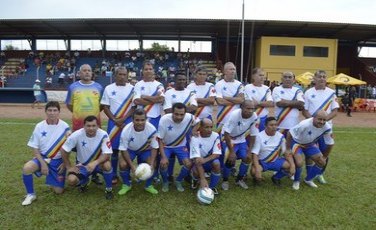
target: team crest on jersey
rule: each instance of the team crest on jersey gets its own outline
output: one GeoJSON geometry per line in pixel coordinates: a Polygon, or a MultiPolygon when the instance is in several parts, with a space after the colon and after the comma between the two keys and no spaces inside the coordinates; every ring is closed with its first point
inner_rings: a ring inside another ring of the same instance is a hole
{"type": "Polygon", "coordinates": [[[221,144],[219,143],[218,142],[217,146],[220,151],[221,149],[221,144]]]}
{"type": "Polygon", "coordinates": [[[109,141],[107,141],[106,144],[108,148],[111,148],[111,142],[109,141]]]}

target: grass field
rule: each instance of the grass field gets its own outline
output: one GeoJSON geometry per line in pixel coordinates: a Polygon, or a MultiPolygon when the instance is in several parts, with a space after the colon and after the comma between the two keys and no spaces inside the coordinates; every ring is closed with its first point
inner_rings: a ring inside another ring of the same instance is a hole
{"type": "MultiPolygon", "coordinates": [[[[21,178],[21,170],[24,163],[32,158],[32,154],[26,144],[37,120],[29,120],[1,119],[0,124],[0,193],[0,229],[67,229],[71,228],[82,229],[215,229],[301,229],[305,228],[316,229],[338,228],[343,229],[376,229],[375,174],[375,165],[376,133],[374,129],[364,129],[336,128],[335,133],[336,143],[326,175],[329,184],[313,189],[303,185],[299,191],[292,191],[290,180],[284,179],[282,188],[277,188],[272,185],[269,172],[264,175],[265,181],[262,186],[256,188],[252,186],[246,191],[234,186],[232,181],[230,190],[219,195],[211,206],[198,205],[193,191],[187,190],[183,193],[178,193],[173,187],[170,192],[152,196],[142,190],[143,185],[137,183],[127,196],[120,197],[116,195],[112,201],[105,200],[103,188],[92,184],[87,193],[83,194],[72,188],[68,188],[64,194],[59,196],[52,194],[44,184],[44,178],[34,180],[35,188],[38,198],[32,205],[25,207],[21,206],[25,191],[21,178]]],[[[116,193],[120,187],[115,187],[116,193]]]]}

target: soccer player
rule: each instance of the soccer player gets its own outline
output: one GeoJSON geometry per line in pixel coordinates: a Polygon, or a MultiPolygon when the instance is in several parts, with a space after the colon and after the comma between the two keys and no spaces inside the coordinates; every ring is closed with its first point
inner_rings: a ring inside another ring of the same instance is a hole
{"type": "Polygon", "coordinates": [[[178,72],[175,76],[175,87],[166,91],[165,95],[165,99],[163,107],[163,110],[167,113],[171,113],[173,104],[179,102],[185,104],[187,109],[187,112],[194,114],[197,109],[198,104],[197,103],[196,96],[195,92],[187,88],[186,87],[186,77],[184,73],[185,72],[178,72]]]}
{"type": "MultiPolygon", "coordinates": [[[[133,165],[133,160],[137,157],[138,164],[143,163],[148,163],[154,170],[155,166],[155,160],[157,155],[157,151],[159,147],[157,136],[157,131],[155,127],[147,121],[146,114],[143,109],[136,109],[132,117],[133,121],[124,128],[121,134],[119,147],[121,154],[119,161],[120,169],[120,174],[122,178],[123,182],[122,189],[117,193],[120,195],[125,195],[131,188],[130,171],[135,172],[136,168],[134,164],[133,165]]],[[[152,194],[158,194],[158,191],[153,187],[152,182],[153,178],[152,177],[146,181],[145,188],[146,191],[152,194]]]]}
{"type": "Polygon", "coordinates": [[[207,118],[203,118],[200,122],[199,135],[196,137],[192,137],[190,147],[190,159],[193,160],[193,180],[192,187],[195,189],[199,178],[199,183],[201,188],[208,187],[212,189],[216,195],[218,191],[216,187],[219,182],[221,175],[221,170],[219,158],[221,154],[221,147],[219,134],[212,131],[213,127],[213,122],[207,118]],[[210,182],[209,186],[205,176],[205,172],[210,172],[210,182]]]}
{"type": "Polygon", "coordinates": [[[84,119],[84,127],[72,133],[61,148],[62,156],[63,160],[68,172],[67,181],[70,186],[80,186],[80,191],[86,191],[89,180],[89,176],[95,173],[102,173],[105,181],[105,195],[106,199],[113,199],[112,182],[112,169],[110,159],[112,152],[111,143],[107,133],[103,130],[99,128],[97,118],[94,116],[89,116],[84,119]],[[76,164],[72,165],[69,159],[69,154],[75,147],[77,151],[76,156],[76,164]]]}
{"type": "Polygon", "coordinates": [[[107,132],[110,138],[113,151],[111,158],[111,162],[113,170],[113,178],[112,182],[116,185],[118,181],[117,172],[118,162],[119,144],[120,136],[121,132],[125,126],[131,122],[131,116],[134,110],[132,101],[134,93],[134,87],[128,83],[127,72],[126,67],[120,67],[115,70],[115,82],[107,86],[104,91],[103,96],[101,100],[101,104],[105,113],[109,119],[107,128],[107,132]]]}
{"type": "Polygon", "coordinates": [[[293,160],[292,154],[286,155],[281,158],[281,154],[286,152],[286,141],[284,135],[277,131],[277,122],[276,118],[272,117],[268,117],[265,122],[265,129],[256,136],[256,139],[252,149],[253,164],[251,172],[257,185],[261,181],[262,177],[261,173],[269,170],[278,172],[272,176],[272,182],[278,186],[281,186],[280,179],[287,175],[293,176],[295,172],[295,166],[293,160]]]}
{"type": "Polygon", "coordinates": [[[143,80],[139,81],[135,86],[134,90],[135,92],[133,100],[134,104],[139,106],[137,107],[145,110],[150,123],[154,125],[157,129],[158,127],[159,121],[161,117],[161,113],[162,107],[164,100],[164,89],[163,85],[159,82],[155,80],[154,75],[154,71],[152,63],[146,60],[143,65],[143,70],[142,72],[143,76],[143,80]]]}
{"type": "Polygon", "coordinates": [[[291,72],[283,72],[281,80],[282,84],[274,88],[272,94],[273,99],[275,103],[275,116],[277,120],[278,130],[286,137],[288,130],[299,123],[299,111],[304,109],[304,99],[303,92],[297,87],[293,86],[295,79],[295,75],[291,72]]]}
{"type": "Polygon", "coordinates": [[[230,113],[234,110],[239,108],[241,103],[244,101],[244,88],[243,84],[235,79],[236,73],[236,68],[234,64],[228,61],[224,66],[224,78],[215,84],[216,97],[216,101],[218,105],[217,120],[217,132],[220,133],[223,126],[227,121],[230,113]]]}
{"type": "Polygon", "coordinates": [[[160,173],[161,173],[163,182],[162,187],[162,192],[166,192],[169,190],[168,175],[167,169],[169,163],[168,159],[170,158],[171,154],[175,154],[180,162],[183,163],[180,173],[176,179],[175,184],[178,191],[183,192],[182,180],[189,174],[192,164],[189,158],[189,154],[188,150],[186,146],[186,135],[190,128],[194,127],[192,130],[193,135],[197,133],[197,126],[194,126],[200,121],[191,114],[186,112],[186,106],[182,103],[175,103],[172,108],[172,113],[167,114],[162,117],[159,124],[158,132],[159,144],[159,148],[161,156],[160,167],[160,173]]]}
{"type": "MultiPolygon", "coordinates": [[[[326,165],[326,160],[334,144],[333,138],[331,137],[332,133],[332,126],[327,122],[328,118],[328,114],[323,110],[319,110],[313,118],[309,118],[302,121],[297,125],[290,129],[288,133],[286,142],[287,147],[286,154],[290,154],[293,153],[294,155],[298,154],[300,155],[304,153],[305,157],[312,160],[315,164],[310,167],[304,182],[311,187],[317,188],[317,185],[312,181],[316,176],[321,174],[324,169],[326,165]],[[319,138],[323,138],[326,145],[326,149],[322,152],[317,145],[317,141],[319,138]]],[[[299,183],[294,183],[293,187],[294,191],[299,189],[299,183]]]]}
{"type": "Polygon", "coordinates": [[[268,108],[274,106],[273,99],[269,87],[264,85],[265,75],[264,71],[260,68],[254,68],[252,71],[252,79],[253,83],[246,85],[244,89],[245,98],[249,100],[253,100],[257,109],[256,108],[256,113],[259,118],[259,131],[263,131],[265,128],[265,121],[269,113],[268,108]]]}
{"type": "Polygon", "coordinates": [[[253,101],[247,100],[242,103],[241,108],[234,111],[230,113],[228,121],[225,124],[222,130],[224,136],[226,147],[226,151],[225,162],[223,170],[223,178],[222,189],[226,191],[229,189],[229,184],[228,180],[232,167],[234,167],[237,159],[241,159],[242,160],[236,180],[236,184],[244,189],[248,189],[247,185],[243,179],[247,172],[252,159],[251,150],[254,143],[255,137],[259,131],[256,127],[257,120],[257,116],[255,112],[255,105],[253,101]],[[246,138],[246,134],[250,129],[250,134],[248,144],[246,138]]]}
{"type": "Polygon", "coordinates": [[[31,137],[29,138],[28,146],[32,148],[34,154],[34,158],[26,163],[23,168],[23,182],[25,186],[27,194],[25,199],[22,203],[22,205],[29,205],[37,198],[34,191],[33,180],[33,172],[38,178],[42,175],[46,175],[46,184],[49,185],[56,194],[60,194],[64,192],[65,174],[66,172],[65,167],[61,158],[60,148],[70,133],[70,129],[68,124],[62,120],[59,119],[60,109],[60,104],[56,101],[49,101],[45,107],[45,111],[47,119],[38,123],[35,127],[31,137]]]}
{"type": "MultiPolygon", "coordinates": [[[[327,123],[332,127],[332,120],[337,114],[339,106],[335,92],[335,91],[326,86],[326,81],[327,77],[326,72],[322,70],[315,71],[313,78],[314,86],[306,91],[304,95],[305,101],[305,107],[303,111],[303,114],[306,118],[315,117],[318,111],[323,110],[328,113],[327,119],[327,123]]],[[[319,138],[318,142],[319,146],[321,152],[330,153],[326,149],[326,145],[323,138],[319,138]]],[[[326,182],[322,174],[319,174],[317,178],[320,183],[325,184],[326,182]]],[[[309,171],[312,166],[312,162],[306,162],[307,172],[309,171]]],[[[299,174],[299,170],[297,170],[297,174],[299,174]]],[[[325,156],[328,161],[328,156],[325,156]]]]}
{"type": "Polygon", "coordinates": [[[100,103],[103,87],[99,83],[92,81],[92,70],[89,64],[82,64],[79,71],[80,75],[80,80],[71,84],[68,89],[67,97],[65,102],[68,108],[72,113],[72,132],[81,129],[84,125],[84,120],[87,116],[92,115],[96,116],[100,125],[100,114],[101,108],[100,103]]]}
{"type": "Polygon", "coordinates": [[[207,74],[206,69],[202,67],[198,67],[195,71],[195,78],[194,82],[188,85],[187,88],[192,91],[195,92],[196,96],[196,100],[198,104],[198,107],[195,113],[195,116],[201,119],[203,118],[207,118],[212,119],[213,110],[213,106],[215,102],[216,93],[215,92],[215,88],[213,84],[208,82],[206,82],[207,78],[207,74]]]}

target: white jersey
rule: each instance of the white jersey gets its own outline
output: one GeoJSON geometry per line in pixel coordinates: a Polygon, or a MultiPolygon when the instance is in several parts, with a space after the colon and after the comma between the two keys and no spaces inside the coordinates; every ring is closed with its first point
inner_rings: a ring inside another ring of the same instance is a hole
{"type": "MultiPolygon", "coordinates": [[[[214,86],[212,83],[205,82],[205,84],[203,85],[197,85],[196,83],[192,83],[187,86],[188,89],[196,93],[196,97],[199,98],[203,98],[216,97],[216,94],[214,86]]],[[[195,116],[201,119],[203,118],[207,118],[208,116],[213,114],[213,110],[212,105],[205,105],[207,106],[199,107],[198,106],[197,112],[196,110],[195,116]]]]}
{"type": "Polygon", "coordinates": [[[148,122],[146,122],[144,131],[137,132],[134,128],[134,123],[132,122],[125,126],[121,134],[120,141],[119,150],[124,150],[122,151],[128,150],[140,152],[142,151],[159,148],[159,145],[157,139],[157,131],[155,127],[151,124],[148,122]]]}
{"type": "Polygon", "coordinates": [[[132,100],[133,102],[134,88],[132,85],[128,83],[124,86],[116,85],[116,83],[113,83],[105,87],[104,92],[101,100],[101,104],[109,106],[112,113],[116,118],[120,118],[126,115],[129,111],[133,105],[132,100]]]}
{"type": "Polygon", "coordinates": [[[222,130],[223,135],[226,131],[230,136],[233,144],[236,144],[245,142],[247,134],[249,131],[251,136],[255,136],[259,133],[258,128],[256,128],[256,124],[258,118],[255,112],[250,118],[244,119],[241,114],[241,109],[237,109],[230,113],[228,121],[225,124],[222,130]]]}
{"type": "Polygon", "coordinates": [[[199,122],[199,119],[196,119],[193,114],[186,113],[181,123],[175,123],[172,118],[172,114],[170,113],[162,116],[159,123],[158,132],[158,138],[162,139],[163,143],[168,147],[175,147],[186,146],[186,135],[190,129],[192,127],[199,122]]]}
{"type": "MultiPolygon", "coordinates": [[[[289,129],[299,123],[299,111],[297,108],[287,107],[278,107],[276,104],[275,109],[275,116],[277,120],[278,128],[283,129],[289,129]]],[[[273,89],[272,96],[275,103],[276,103],[280,102],[283,98],[283,100],[298,101],[304,102],[304,98],[303,93],[299,88],[293,86],[292,88],[283,88],[282,86],[278,86],[273,89]]]]}
{"type": "MultiPolygon", "coordinates": [[[[164,97],[164,89],[163,85],[159,82],[155,80],[150,82],[146,82],[142,80],[135,84],[134,90],[135,92],[133,100],[140,98],[141,98],[142,95],[151,96],[155,96],[159,95],[164,97]]],[[[160,116],[161,115],[162,103],[154,103],[156,104],[152,104],[144,106],[139,106],[139,108],[143,108],[146,112],[148,118],[155,118],[160,116]]]]}
{"type": "Polygon", "coordinates": [[[70,130],[69,125],[64,121],[59,119],[58,123],[53,125],[48,124],[46,120],[40,122],[36,125],[34,130],[28,142],[28,146],[39,150],[41,154],[44,158],[58,159],[61,158],[60,148],[65,141],[70,130]]]}
{"type": "MultiPolygon", "coordinates": [[[[240,95],[238,94],[244,94],[244,87],[242,83],[236,80],[235,80],[231,82],[227,82],[223,79],[221,80],[215,84],[216,97],[218,98],[229,97],[236,97],[240,95]]],[[[224,105],[218,105],[217,120],[217,124],[220,125],[224,125],[228,120],[228,115],[234,110],[240,108],[240,104],[235,104],[237,105],[222,106],[224,105]]]]}
{"type": "MultiPolygon", "coordinates": [[[[327,113],[331,113],[334,109],[339,108],[339,106],[335,92],[335,91],[327,87],[323,90],[317,90],[313,87],[306,91],[304,95],[305,103],[305,109],[314,117],[319,110],[323,110],[327,112],[327,113]]],[[[331,126],[332,122],[333,121],[329,121],[328,122],[331,126]]]]}
{"type": "MultiPolygon", "coordinates": [[[[258,102],[270,101],[274,102],[269,87],[265,86],[266,85],[256,86],[252,84],[247,84],[244,89],[245,99],[248,100],[254,100],[258,102]]],[[[261,118],[267,116],[269,112],[268,108],[264,107],[258,107],[256,110],[256,114],[261,118]]]]}
{"type": "Polygon", "coordinates": [[[258,156],[261,161],[268,162],[274,162],[278,157],[282,153],[286,151],[286,141],[284,137],[280,132],[276,132],[275,136],[270,136],[266,134],[265,130],[261,132],[256,136],[256,139],[252,149],[252,153],[258,155],[258,156]]]}
{"type": "Polygon", "coordinates": [[[186,106],[193,105],[198,106],[196,99],[196,95],[194,92],[189,89],[185,88],[184,90],[180,90],[180,91],[173,88],[168,90],[167,90],[165,94],[165,99],[163,107],[163,110],[170,109],[172,108],[173,104],[180,102],[181,103],[185,104],[186,106]]]}
{"type": "Polygon", "coordinates": [[[211,155],[212,154],[216,154],[220,155],[221,153],[221,147],[219,134],[213,131],[209,137],[201,137],[200,135],[197,137],[193,136],[191,139],[190,146],[190,159],[201,157],[204,158],[211,155]]]}
{"type": "Polygon", "coordinates": [[[313,118],[309,118],[302,121],[297,125],[290,129],[289,131],[294,141],[299,144],[303,145],[307,145],[316,143],[318,139],[322,136],[324,136],[324,140],[327,145],[333,145],[334,141],[331,135],[332,135],[332,130],[331,125],[326,122],[324,126],[322,128],[318,128],[313,125],[313,118]]]}
{"type": "Polygon", "coordinates": [[[99,158],[101,154],[112,154],[111,143],[107,133],[103,129],[98,129],[94,137],[87,137],[85,130],[81,128],[70,135],[67,140],[62,147],[66,152],[70,152],[73,148],[77,148],[77,163],[82,163],[80,164],[86,165],[95,160],[99,158]]]}

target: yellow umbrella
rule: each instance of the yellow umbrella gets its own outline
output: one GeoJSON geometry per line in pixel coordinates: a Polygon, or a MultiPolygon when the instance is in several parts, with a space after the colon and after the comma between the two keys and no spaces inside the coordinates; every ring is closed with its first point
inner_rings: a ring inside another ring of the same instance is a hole
{"type": "Polygon", "coordinates": [[[310,72],[306,72],[302,74],[301,74],[296,77],[296,81],[301,84],[306,85],[310,85],[312,81],[313,77],[314,74],[310,72]]]}
{"type": "Polygon", "coordinates": [[[368,84],[364,81],[362,81],[358,79],[354,78],[342,73],[341,73],[327,79],[327,83],[337,85],[363,85],[368,84]]]}

